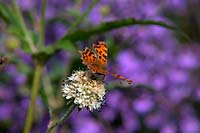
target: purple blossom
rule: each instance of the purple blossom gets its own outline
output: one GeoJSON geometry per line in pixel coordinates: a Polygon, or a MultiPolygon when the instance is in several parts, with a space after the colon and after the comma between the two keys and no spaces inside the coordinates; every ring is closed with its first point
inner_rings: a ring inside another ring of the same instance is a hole
{"type": "Polygon", "coordinates": [[[17,68],[13,65],[9,65],[8,67],[7,65],[7,72],[12,78],[13,76],[14,81],[15,82],[11,81],[17,85],[21,85],[24,84],[24,83],[26,79],[25,75],[19,72],[18,72],[17,68]]]}
{"type": "Polygon", "coordinates": [[[148,128],[153,129],[158,129],[163,126],[166,120],[166,116],[167,117],[164,113],[165,112],[161,113],[162,112],[159,112],[151,114],[145,118],[145,124],[146,124],[148,128]]]}
{"type": "Polygon", "coordinates": [[[76,127],[75,132],[78,133],[84,133],[93,132],[98,133],[102,132],[101,126],[100,126],[98,122],[91,118],[87,117],[83,118],[85,117],[79,118],[79,121],[76,121],[76,125],[75,123],[76,127]]]}
{"type": "Polygon", "coordinates": [[[103,107],[102,111],[101,109],[101,114],[103,118],[107,121],[114,121],[114,120],[117,116],[117,111],[115,109],[111,108],[109,108],[106,106],[107,107],[103,107]]]}
{"type": "MultiPolygon", "coordinates": [[[[118,55],[117,59],[119,66],[119,70],[124,70],[121,73],[126,75],[129,74],[128,78],[138,80],[133,77],[136,77],[139,75],[136,75],[140,73],[140,76],[142,76],[141,67],[141,62],[134,56],[133,52],[129,51],[123,51],[118,55]],[[124,67],[125,66],[127,67],[124,67]]],[[[142,79],[141,77],[140,79],[142,79]]]]}
{"type": "Polygon", "coordinates": [[[157,74],[158,75],[154,75],[153,79],[152,77],[152,83],[151,81],[152,86],[153,86],[158,90],[162,90],[166,88],[167,84],[166,76],[165,75],[157,74]]]}
{"type": "Polygon", "coordinates": [[[187,87],[173,87],[173,89],[170,89],[168,93],[170,99],[175,103],[180,102],[191,95],[191,88],[187,87]]]}
{"type": "Polygon", "coordinates": [[[176,124],[171,123],[167,123],[164,125],[163,126],[160,131],[162,133],[177,133],[177,129],[175,125],[176,124]]]}
{"type": "Polygon", "coordinates": [[[181,130],[183,133],[194,132],[199,132],[200,130],[200,126],[199,128],[200,121],[195,118],[183,118],[180,123],[181,129],[181,130]]]}
{"type": "Polygon", "coordinates": [[[1,85],[0,88],[0,100],[6,101],[10,101],[8,100],[15,98],[16,94],[13,92],[16,92],[12,90],[14,89],[9,86],[5,86],[1,85]]]}
{"type": "Polygon", "coordinates": [[[118,102],[119,104],[122,98],[122,94],[121,93],[117,91],[113,91],[113,92],[108,94],[106,100],[107,104],[112,108],[114,109],[118,108],[118,102]]]}
{"type": "Polygon", "coordinates": [[[152,99],[146,96],[142,96],[144,97],[137,98],[134,102],[133,100],[133,107],[138,113],[145,114],[152,110],[153,108],[154,102],[153,104],[152,99]]]}
{"type": "Polygon", "coordinates": [[[59,24],[54,25],[55,31],[57,33],[55,33],[57,37],[57,39],[61,38],[62,37],[67,33],[67,29],[66,29],[65,25],[61,24],[57,23],[59,24]]]}
{"type": "Polygon", "coordinates": [[[136,115],[130,111],[126,110],[125,112],[122,111],[123,114],[122,115],[123,127],[124,125],[125,131],[129,132],[138,130],[140,127],[140,123],[139,125],[138,119],[136,115]]]}
{"type": "Polygon", "coordinates": [[[177,9],[175,10],[181,13],[182,11],[182,14],[185,10],[187,5],[187,1],[183,0],[168,0],[170,1],[166,1],[168,2],[166,3],[168,8],[172,9],[170,10],[177,9]]]}
{"type": "Polygon", "coordinates": [[[6,104],[1,104],[0,106],[0,110],[1,114],[0,117],[0,121],[5,121],[11,119],[12,117],[14,106],[12,103],[4,103],[6,104]]]}
{"type": "Polygon", "coordinates": [[[194,91],[196,100],[200,101],[200,87],[198,88],[194,91]]]}
{"type": "Polygon", "coordinates": [[[31,65],[33,64],[33,59],[32,61],[31,55],[28,54],[23,51],[23,50],[20,49],[16,51],[17,57],[18,55],[19,60],[22,60],[23,62],[23,63],[31,65]]]}
{"type": "Polygon", "coordinates": [[[185,52],[182,54],[180,54],[177,60],[178,60],[178,65],[180,65],[180,67],[188,69],[194,69],[198,67],[199,66],[197,56],[191,51],[187,51],[189,52],[185,52]]]}
{"type": "Polygon", "coordinates": [[[184,109],[181,114],[180,123],[179,122],[180,130],[183,132],[198,132],[200,130],[199,123],[200,122],[198,118],[197,120],[197,116],[194,114],[194,110],[189,106],[183,106],[182,110],[183,109],[184,109]]]}
{"type": "Polygon", "coordinates": [[[172,70],[170,71],[168,76],[169,80],[173,83],[180,84],[186,83],[188,80],[188,73],[184,71],[182,71],[179,69],[180,70],[176,69],[174,70],[172,70]]]}
{"type": "Polygon", "coordinates": [[[17,1],[20,6],[22,10],[27,11],[31,10],[34,6],[34,4],[35,4],[33,0],[29,0],[23,1],[24,0],[19,0],[17,1]]]}

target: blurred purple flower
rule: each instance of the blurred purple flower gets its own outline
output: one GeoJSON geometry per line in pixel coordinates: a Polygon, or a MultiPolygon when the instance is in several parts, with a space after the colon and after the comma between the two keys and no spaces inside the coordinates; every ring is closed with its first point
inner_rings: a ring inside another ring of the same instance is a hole
{"type": "Polygon", "coordinates": [[[147,96],[141,96],[141,97],[136,99],[136,100],[133,101],[133,108],[140,114],[145,114],[153,109],[153,106],[154,104],[151,98],[147,96]]]}
{"type": "Polygon", "coordinates": [[[117,114],[116,109],[113,109],[105,106],[105,107],[102,108],[100,114],[101,112],[101,116],[107,121],[112,121],[116,118],[117,114]]]}
{"type": "Polygon", "coordinates": [[[142,66],[141,67],[141,62],[137,59],[131,51],[123,51],[119,53],[117,59],[119,65],[117,66],[119,66],[119,70],[124,70],[120,72],[123,74],[128,76],[127,77],[127,78],[134,79],[134,77],[136,77],[135,75],[140,72],[141,72],[142,66]],[[127,67],[124,67],[125,66],[127,67]]]}
{"type": "Polygon", "coordinates": [[[23,74],[18,72],[17,68],[15,67],[17,66],[10,64],[12,65],[8,65],[7,68],[7,73],[14,79],[11,81],[10,82],[17,84],[15,85],[20,85],[24,84],[24,83],[26,80],[26,76],[23,74]]]}
{"type": "Polygon", "coordinates": [[[173,104],[179,103],[180,102],[191,95],[191,88],[187,87],[172,87],[174,88],[169,88],[168,93],[169,97],[173,102],[173,104]]]}
{"type": "Polygon", "coordinates": [[[17,1],[20,6],[21,7],[23,11],[27,11],[31,10],[34,6],[34,0],[28,0],[22,1],[24,0],[19,0],[17,1]]]}
{"type": "Polygon", "coordinates": [[[177,129],[175,124],[171,123],[167,123],[162,126],[164,127],[161,127],[160,132],[161,133],[177,133],[177,129]]]}
{"type": "Polygon", "coordinates": [[[155,112],[157,113],[153,113],[149,115],[145,118],[145,125],[151,129],[159,129],[160,128],[165,124],[167,115],[163,113],[159,112],[155,112]]]}
{"type": "Polygon", "coordinates": [[[81,117],[80,119],[80,116],[78,122],[77,120],[74,126],[76,127],[75,130],[76,133],[86,133],[90,132],[93,133],[91,132],[96,133],[100,133],[102,132],[102,128],[100,124],[101,123],[99,123],[94,119],[87,117],[81,117]]]}
{"type": "Polygon", "coordinates": [[[186,71],[181,71],[180,69],[176,69],[174,70],[173,68],[172,71],[171,69],[169,73],[168,71],[168,77],[171,82],[175,84],[182,84],[187,82],[188,80],[189,75],[188,74],[186,71]]]}
{"type": "Polygon", "coordinates": [[[90,15],[89,13],[89,18],[92,23],[97,25],[97,24],[101,23],[102,19],[102,18],[99,12],[99,8],[97,7],[96,7],[92,10],[94,11],[91,11],[90,15]]]}
{"type": "Polygon", "coordinates": [[[200,85],[199,88],[195,89],[194,94],[196,100],[199,101],[200,101],[200,85]]]}
{"type": "Polygon", "coordinates": [[[11,102],[12,103],[8,102],[7,103],[1,104],[0,105],[0,121],[10,120],[8,119],[12,118],[13,114],[12,116],[13,112],[13,111],[15,107],[13,103],[11,102]]]}
{"type": "Polygon", "coordinates": [[[31,65],[33,64],[33,61],[31,55],[24,52],[23,50],[19,49],[16,51],[16,53],[19,59],[23,61],[23,63],[31,65]]]}
{"type": "Polygon", "coordinates": [[[16,78],[15,81],[17,85],[21,85],[24,84],[25,80],[26,82],[26,76],[23,74],[19,74],[14,78],[16,78]]]}
{"type": "Polygon", "coordinates": [[[3,85],[1,85],[0,88],[0,100],[7,101],[11,100],[11,99],[15,98],[16,95],[15,90],[12,90],[14,89],[9,86],[3,85]]]}
{"type": "Polygon", "coordinates": [[[135,131],[139,129],[140,129],[140,124],[136,115],[127,107],[126,106],[126,110],[121,112],[122,118],[123,126],[127,132],[130,132],[135,131]]]}
{"type": "Polygon", "coordinates": [[[110,107],[114,109],[116,109],[120,106],[118,106],[122,98],[122,94],[118,91],[112,91],[112,92],[107,94],[106,102],[109,106],[110,107]]]}
{"type": "Polygon", "coordinates": [[[62,37],[67,33],[67,29],[65,25],[61,23],[57,23],[54,25],[54,29],[55,33],[54,33],[56,36],[56,40],[60,39],[62,37]]]}
{"type": "MultiPolygon", "coordinates": [[[[12,119],[13,117],[13,122],[10,129],[10,132],[22,132],[22,130],[24,127],[25,121],[28,109],[30,103],[30,99],[25,97],[22,99],[21,97],[21,100],[17,102],[17,105],[15,105],[15,109],[13,110],[13,114],[12,119]]],[[[45,109],[43,108],[43,104],[41,104],[40,98],[36,103],[36,107],[37,107],[35,111],[36,111],[38,115],[36,115],[37,122],[39,122],[39,124],[35,125],[32,126],[32,132],[42,132],[46,131],[49,118],[48,119],[48,115],[47,115],[41,110],[45,109]]]]}
{"type": "Polygon", "coordinates": [[[198,67],[199,66],[198,62],[197,55],[194,55],[196,54],[192,52],[194,51],[189,51],[191,52],[185,52],[180,54],[177,60],[178,60],[178,65],[183,68],[190,69],[194,69],[198,67]]]}
{"type": "Polygon", "coordinates": [[[56,43],[54,42],[62,38],[65,34],[66,32],[67,34],[67,29],[65,25],[61,23],[57,23],[55,24],[47,25],[47,29],[48,29],[46,32],[45,39],[46,37],[46,44],[49,44],[56,43]]]}
{"type": "Polygon", "coordinates": [[[176,9],[176,12],[183,13],[184,13],[186,8],[187,2],[188,1],[182,0],[168,0],[166,4],[167,7],[172,10],[176,9]]]}
{"type": "Polygon", "coordinates": [[[146,58],[150,58],[155,56],[155,52],[156,54],[158,52],[158,48],[153,44],[146,42],[142,43],[141,43],[139,47],[138,45],[138,52],[139,52],[145,55],[146,58]]]}
{"type": "Polygon", "coordinates": [[[197,118],[194,118],[186,116],[186,117],[181,120],[180,125],[181,131],[184,133],[195,132],[199,132],[200,130],[200,126],[199,128],[200,122],[197,118]]]}
{"type": "Polygon", "coordinates": [[[49,115],[48,114],[44,114],[41,119],[40,121],[39,119],[39,123],[38,126],[37,124],[35,128],[31,130],[33,133],[37,133],[35,132],[41,133],[45,133],[47,131],[47,127],[49,123],[49,115]]]}
{"type": "Polygon", "coordinates": [[[154,75],[152,78],[152,82],[150,83],[155,89],[160,90],[164,90],[162,89],[166,88],[167,84],[167,81],[165,76],[161,74],[157,74],[159,75],[154,75]]]}
{"type": "Polygon", "coordinates": [[[152,1],[150,2],[146,2],[146,0],[143,4],[143,9],[141,9],[140,13],[144,14],[145,17],[150,18],[148,17],[153,17],[157,15],[159,7],[160,7],[160,3],[162,2],[158,3],[158,1],[156,4],[153,0],[153,3],[152,1]]]}

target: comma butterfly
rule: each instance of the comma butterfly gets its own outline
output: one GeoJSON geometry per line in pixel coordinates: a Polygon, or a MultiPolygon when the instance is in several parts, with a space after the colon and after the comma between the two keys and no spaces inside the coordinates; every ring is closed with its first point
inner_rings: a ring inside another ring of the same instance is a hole
{"type": "Polygon", "coordinates": [[[107,71],[106,64],[107,66],[107,47],[105,42],[98,42],[98,44],[93,44],[93,49],[95,50],[95,54],[93,51],[91,51],[87,46],[84,51],[79,51],[79,52],[81,55],[82,63],[85,64],[92,73],[97,73],[105,75],[109,74],[115,77],[126,81],[130,84],[132,83],[132,80],[129,80],[129,79],[115,73],[107,71]]]}

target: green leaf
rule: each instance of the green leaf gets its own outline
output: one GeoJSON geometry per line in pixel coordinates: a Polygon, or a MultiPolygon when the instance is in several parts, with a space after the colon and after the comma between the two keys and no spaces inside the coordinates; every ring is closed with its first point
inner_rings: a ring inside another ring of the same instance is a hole
{"type": "Polygon", "coordinates": [[[23,37],[23,34],[21,30],[18,30],[20,29],[16,26],[11,24],[7,29],[7,31],[10,35],[11,34],[15,35],[20,38],[23,37]]]}
{"type": "Polygon", "coordinates": [[[0,18],[2,18],[7,24],[9,21],[9,16],[8,9],[5,5],[4,7],[2,3],[0,3],[0,18]]]}
{"type": "MultiPolygon", "coordinates": [[[[27,52],[29,53],[32,52],[32,51],[29,45],[30,42],[27,41],[27,37],[25,36],[28,36],[24,34],[27,34],[23,31],[22,26],[20,23],[19,17],[16,14],[14,10],[14,9],[13,5],[6,5],[2,3],[0,3],[0,18],[2,18],[8,25],[9,23],[9,26],[7,30],[8,33],[15,35],[19,38],[22,44],[22,49],[27,52]]],[[[27,32],[31,32],[29,31],[27,30],[27,32]]]]}
{"type": "Polygon", "coordinates": [[[108,22],[103,23],[97,26],[90,29],[86,29],[78,30],[74,32],[67,34],[57,42],[57,43],[61,44],[67,40],[69,40],[73,42],[77,41],[81,41],[86,40],[92,36],[95,35],[109,31],[119,28],[135,25],[155,25],[170,29],[171,30],[176,30],[176,28],[165,23],[160,21],[146,20],[137,20],[133,18],[128,18],[120,20],[119,20],[108,22]]]}
{"type": "Polygon", "coordinates": [[[56,53],[60,51],[61,50],[75,50],[76,48],[74,44],[67,40],[66,39],[65,43],[56,45],[50,45],[43,48],[37,53],[35,53],[34,52],[33,57],[38,59],[39,60],[44,63],[46,63],[47,60],[56,53]]]}
{"type": "Polygon", "coordinates": [[[14,11],[13,12],[13,7],[9,6],[11,5],[6,5],[2,3],[0,3],[0,18],[1,18],[7,23],[11,25],[16,27],[17,29],[18,27],[18,30],[22,30],[20,29],[19,29],[19,25],[16,15],[15,17],[15,13],[13,13],[14,11]]]}
{"type": "Polygon", "coordinates": [[[72,50],[76,50],[76,48],[77,48],[75,44],[69,40],[64,40],[61,42],[57,42],[55,46],[57,50],[59,49],[62,50],[60,49],[69,50],[71,51],[72,50]]]}

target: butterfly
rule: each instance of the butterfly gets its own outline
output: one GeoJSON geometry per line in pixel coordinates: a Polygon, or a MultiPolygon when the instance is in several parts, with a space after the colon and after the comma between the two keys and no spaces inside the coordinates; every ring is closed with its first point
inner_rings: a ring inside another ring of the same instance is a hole
{"type": "Polygon", "coordinates": [[[83,64],[87,66],[90,71],[95,74],[96,74],[96,73],[105,75],[109,74],[119,79],[124,80],[128,82],[130,85],[132,82],[133,81],[120,75],[112,72],[109,72],[106,67],[107,63],[107,46],[105,42],[101,41],[102,42],[98,42],[98,44],[93,44],[93,49],[96,51],[92,52],[94,51],[91,51],[87,46],[84,51],[79,51],[79,52],[81,55],[81,59],[83,64]]]}

